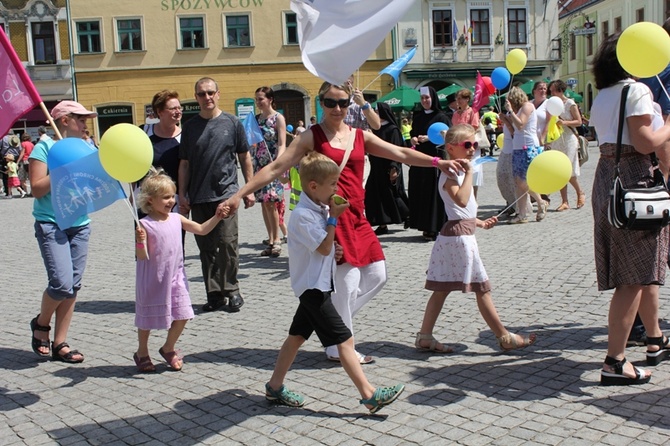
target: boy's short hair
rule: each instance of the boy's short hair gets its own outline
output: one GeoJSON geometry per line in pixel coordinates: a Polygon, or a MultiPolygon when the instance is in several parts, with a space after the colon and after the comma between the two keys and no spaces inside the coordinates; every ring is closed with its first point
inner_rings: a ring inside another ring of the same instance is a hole
{"type": "Polygon", "coordinates": [[[305,156],[304,156],[300,163],[299,170],[301,184],[306,186],[311,181],[316,181],[319,185],[326,179],[334,175],[339,175],[340,172],[339,167],[335,162],[326,156],[316,151],[312,151],[305,156]]]}
{"type": "Polygon", "coordinates": [[[157,169],[152,166],[141,184],[141,189],[138,199],[138,203],[143,213],[148,214],[151,210],[150,199],[171,191],[174,193],[176,192],[176,185],[170,176],[169,177],[161,167],[157,169]]]}

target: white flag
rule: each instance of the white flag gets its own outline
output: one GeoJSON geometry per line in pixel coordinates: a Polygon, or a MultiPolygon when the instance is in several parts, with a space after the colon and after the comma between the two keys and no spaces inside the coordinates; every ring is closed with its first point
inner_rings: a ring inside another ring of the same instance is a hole
{"type": "Polygon", "coordinates": [[[297,14],[298,32],[303,64],[314,75],[333,84],[341,85],[366,61],[404,14],[416,3],[412,0],[291,0],[291,9],[297,14]]]}

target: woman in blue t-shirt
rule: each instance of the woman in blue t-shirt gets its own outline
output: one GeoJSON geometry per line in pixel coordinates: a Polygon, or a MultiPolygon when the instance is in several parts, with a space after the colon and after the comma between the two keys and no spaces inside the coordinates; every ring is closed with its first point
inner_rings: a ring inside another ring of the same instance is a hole
{"type": "MultiPolygon", "coordinates": [[[[33,212],[35,219],[35,233],[48,275],[48,284],[42,296],[40,312],[30,323],[32,334],[32,349],[38,355],[69,363],[80,363],[84,361],[84,354],[70,348],[66,341],[74,310],[76,297],[81,285],[81,280],[86,264],[90,231],[88,215],[81,216],[70,228],[60,229],[56,223],[55,215],[51,200],[51,187],[47,161],[48,152],[56,141],[49,139],[38,143],[34,148],[29,158],[29,171],[32,194],[35,198],[33,212]],[[50,344],[51,319],[55,312],[55,331],[52,344],[50,344]]],[[[81,138],[86,128],[87,119],[96,117],[97,113],[88,110],[79,103],[72,101],[62,101],[52,109],[51,114],[58,130],[57,139],[70,137],[81,138]]]]}

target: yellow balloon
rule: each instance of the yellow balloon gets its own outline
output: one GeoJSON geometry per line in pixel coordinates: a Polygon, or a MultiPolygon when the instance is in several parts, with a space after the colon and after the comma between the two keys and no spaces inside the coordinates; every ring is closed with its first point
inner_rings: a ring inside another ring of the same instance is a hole
{"type": "Polygon", "coordinates": [[[131,183],[142,179],[147,173],[151,166],[153,159],[153,146],[147,134],[139,127],[126,123],[122,123],[110,127],[103,135],[100,141],[99,150],[100,162],[107,173],[118,181],[131,183]]]}
{"type": "Polygon", "coordinates": [[[655,76],[663,71],[670,62],[670,36],[660,25],[649,22],[638,22],[625,29],[619,38],[616,49],[617,59],[626,72],[636,77],[645,78],[655,76]]]}
{"type": "Polygon", "coordinates": [[[530,164],[527,173],[527,184],[532,191],[542,194],[551,194],[561,189],[566,186],[572,174],[572,165],[568,157],[562,152],[555,150],[549,150],[540,154],[533,159],[530,164]]]}
{"type": "Polygon", "coordinates": [[[503,147],[504,139],[504,135],[505,134],[501,133],[497,136],[496,140],[496,144],[499,149],[502,149],[503,147]]]}
{"type": "Polygon", "coordinates": [[[512,50],[507,54],[506,61],[506,67],[511,74],[515,75],[521,72],[525,68],[527,61],[527,55],[522,49],[517,48],[512,50]]]}

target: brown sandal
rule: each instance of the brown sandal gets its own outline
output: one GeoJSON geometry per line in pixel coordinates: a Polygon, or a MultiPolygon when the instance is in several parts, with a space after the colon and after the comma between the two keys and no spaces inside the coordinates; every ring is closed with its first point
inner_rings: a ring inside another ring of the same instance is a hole
{"type": "Polygon", "coordinates": [[[261,252],[260,256],[273,257],[278,257],[281,253],[281,243],[274,243],[276,244],[271,244],[262,251],[261,252]]]}
{"type": "Polygon", "coordinates": [[[578,196],[578,198],[576,208],[578,209],[582,208],[585,204],[585,200],[586,200],[585,194],[582,193],[582,194],[578,196]]]}
{"type": "Polygon", "coordinates": [[[164,352],[162,346],[159,350],[159,353],[168,364],[172,370],[177,371],[182,370],[183,364],[182,358],[175,351],[169,352],[164,352]]]}
{"type": "Polygon", "coordinates": [[[140,357],[134,352],[133,358],[139,372],[142,373],[150,373],[156,371],[155,365],[151,362],[150,356],[140,357]]]}

